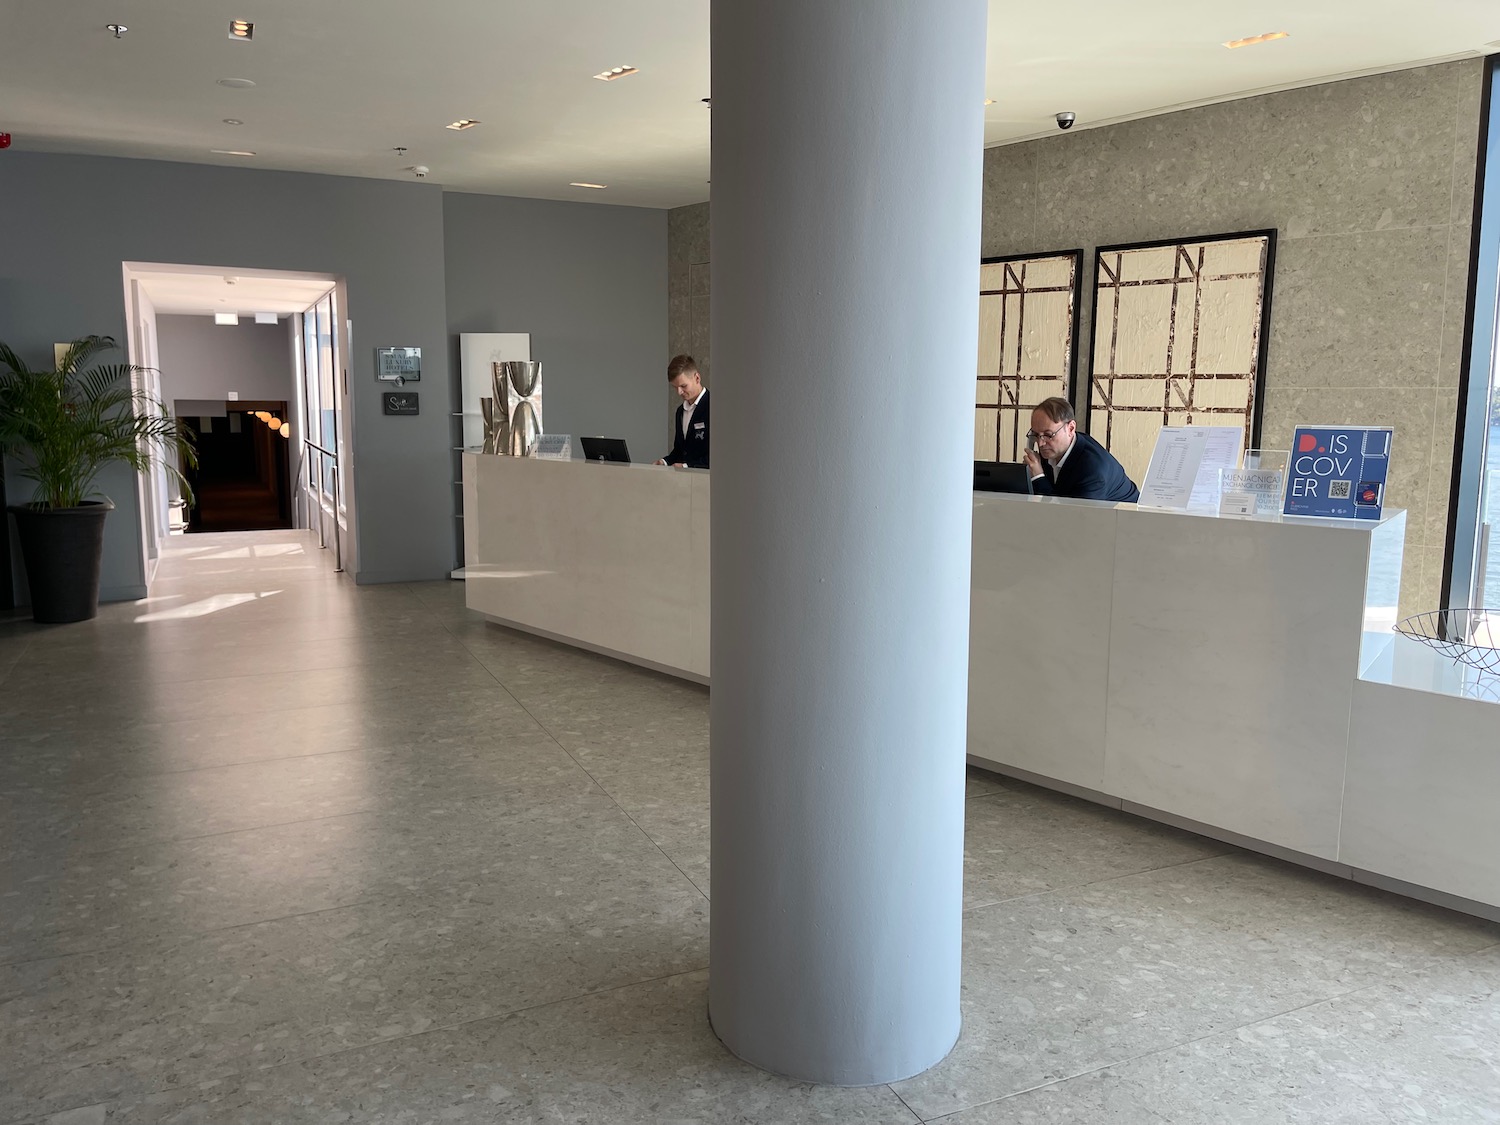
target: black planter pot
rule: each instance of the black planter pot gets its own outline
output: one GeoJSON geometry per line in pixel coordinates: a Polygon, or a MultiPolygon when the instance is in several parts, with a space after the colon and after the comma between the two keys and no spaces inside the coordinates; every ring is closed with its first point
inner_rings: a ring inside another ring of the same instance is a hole
{"type": "Polygon", "coordinates": [[[115,506],[107,499],[72,508],[49,508],[15,504],[7,508],[15,517],[31,597],[33,620],[43,623],[67,623],[90,619],[97,616],[100,584],[104,519],[115,506]]]}

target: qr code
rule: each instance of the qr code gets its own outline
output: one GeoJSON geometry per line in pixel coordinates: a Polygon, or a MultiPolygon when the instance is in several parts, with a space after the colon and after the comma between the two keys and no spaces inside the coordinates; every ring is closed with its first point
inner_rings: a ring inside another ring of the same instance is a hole
{"type": "Polygon", "coordinates": [[[1349,499],[1352,494],[1352,481],[1331,481],[1329,485],[1329,499],[1349,499]]]}

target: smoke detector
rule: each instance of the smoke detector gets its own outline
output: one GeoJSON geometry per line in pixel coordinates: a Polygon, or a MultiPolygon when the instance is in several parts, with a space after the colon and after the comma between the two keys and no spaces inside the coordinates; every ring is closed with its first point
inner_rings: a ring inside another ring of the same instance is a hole
{"type": "Polygon", "coordinates": [[[412,172],[417,179],[422,179],[426,178],[430,170],[428,166],[422,165],[413,165],[408,170],[412,172]]]}

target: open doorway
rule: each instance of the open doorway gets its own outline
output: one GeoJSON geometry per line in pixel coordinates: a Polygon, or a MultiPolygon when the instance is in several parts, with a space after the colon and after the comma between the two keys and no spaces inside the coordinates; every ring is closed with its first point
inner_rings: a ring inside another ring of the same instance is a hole
{"type": "Polygon", "coordinates": [[[289,452],[290,425],[286,400],[223,402],[213,413],[193,414],[178,400],[173,410],[194,436],[198,464],[185,470],[192,501],[186,505],[186,533],[284,529],[293,527],[292,487],[289,452]]]}
{"type": "Polygon", "coordinates": [[[141,368],[136,384],[160,400],[198,438],[199,466],[181,466],[191,488],[191,502],[171,473],[153,474],[143,481],[140,497],[143,559],[149,588],[166,537],[182,533],[311,528],[342,566],[352,546],[352,499],[344,470],[352,444],[348,424],[347,381],[337,377],[346,366],[348,327],[341,279],[328,275],[229,267],[123,262],[131,362],[141,368]]]}

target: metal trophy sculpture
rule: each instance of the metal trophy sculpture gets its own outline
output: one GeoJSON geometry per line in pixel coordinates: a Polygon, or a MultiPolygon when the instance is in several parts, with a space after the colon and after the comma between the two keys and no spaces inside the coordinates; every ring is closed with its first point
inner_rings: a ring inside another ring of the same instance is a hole
{"type": "Polygon", "coordinates": [[[503,361],[492,364],[493,400],[486,412],[486,451],[517,456],[530,456],[534,453],[537,437],[542,431],[542,396],[541,365],[540,361],[503,361]]]}

